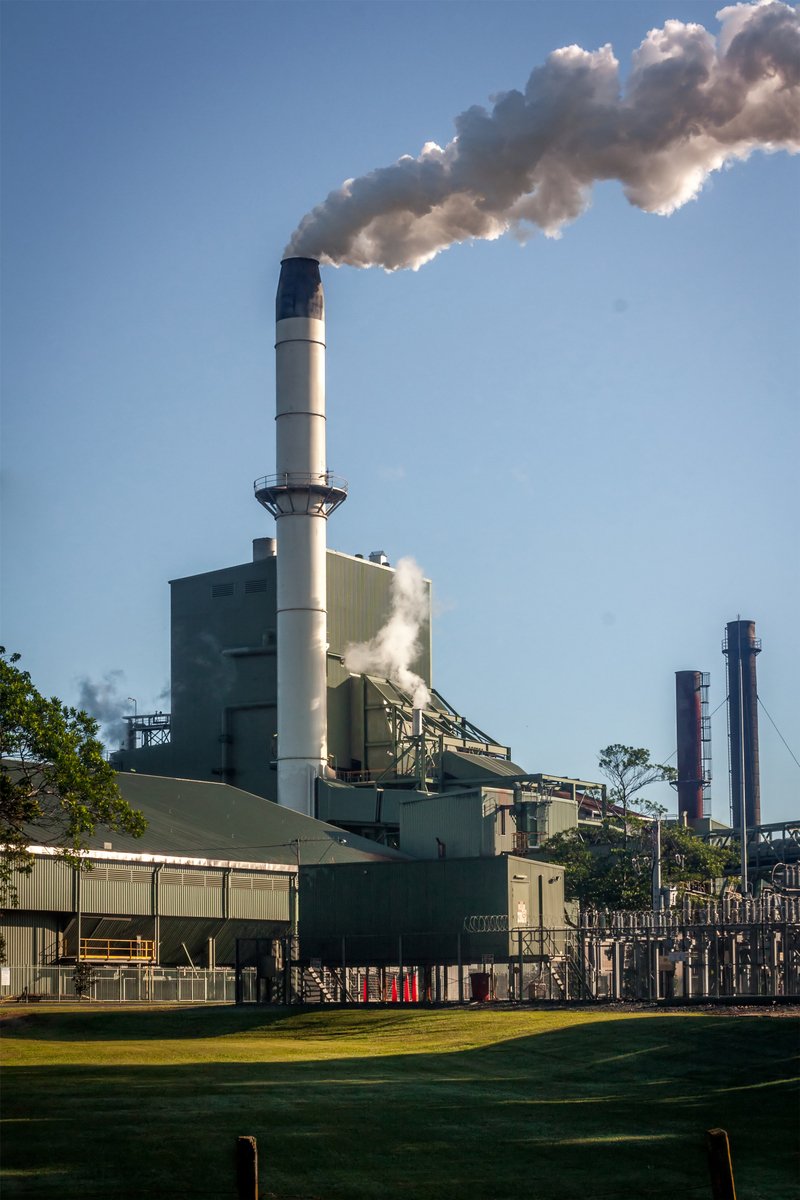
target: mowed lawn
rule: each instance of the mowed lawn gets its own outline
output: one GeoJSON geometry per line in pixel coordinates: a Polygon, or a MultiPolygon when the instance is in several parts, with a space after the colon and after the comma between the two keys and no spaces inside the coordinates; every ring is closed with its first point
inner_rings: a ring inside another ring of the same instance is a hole
{"type": "Polygon", "coordinates": [[[258,1137],[261,1195],[282,1200],[336,1197],[432,1197],[438,1200],[590,1200],[647,1197],[681,1200],[711,1196],[703,1141],[706,1128],[721,1126],[730,1133],[739,1200],[796,1200],[799,1195],[797,1062],[800,1023],[790,1017],[657,1012],[385,1009],[365,1010],[108,1009],[88,1006],[3,1009],[3,1197],[236,1197],[232,1147],[240,1133],[258,1137]]]}

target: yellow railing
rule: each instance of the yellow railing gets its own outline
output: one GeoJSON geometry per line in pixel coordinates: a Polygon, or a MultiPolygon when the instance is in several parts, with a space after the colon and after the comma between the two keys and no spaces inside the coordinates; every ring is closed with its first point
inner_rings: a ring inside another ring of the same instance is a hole
{"type": "Polygon", "coordinates": [[[80,956],[82,960],[107,962],[118,961],[153,962],[155,958],[155,944],[153,940],[139,938],[125,939],[82,938],[80,942],[80,956]]]}

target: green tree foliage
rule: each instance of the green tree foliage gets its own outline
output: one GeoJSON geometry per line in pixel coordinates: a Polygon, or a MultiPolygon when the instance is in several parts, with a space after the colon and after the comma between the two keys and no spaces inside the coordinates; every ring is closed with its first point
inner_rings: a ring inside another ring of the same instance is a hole
{"type": "Polygon", "coordinates": [[[669,766],[652,762],[649,750],[617,744],[612,744],[601,750],[599,757],[599,769],[610,780],[609,798],[613,804],[620,806],[627,817],[631,803],[654,816],[665,810],[638,795],[644,788],[655,782],[672,781],[677,778],[677,771],[669,766]]]}
{"type": "MultiPolygon", "coordinates": [[[[599,826],[584,826],[557,834],[545,843],[543,851],[549,861],[564,865],[567,898],[578,900],[584,908],[633,909],[649,909],[652,903],[653,839],[653,821],[629,815],[624,830],[621,823],[606,818],[599,826]]],[[[730,851],[709,845],[683,825],[661,823],[662,886],[675,886],[679,897],[686,891],[704,888],[735,865],[730,851]]]]}
{"type": "Polygon", "coordinates": [[[93,988],[99,977],[99,973],[95,967],[90,963],[86,962],[77,962],[73,974],[73,983],[76,995],[82,1000],[86,996],[90,996],[93,988]]]}
{"type": "Polygon", "coordinates": [[[131,808],[119,793],[114,770],[104,759],[103,747],[96,737],[98,725],[87,713],[62,705],[57,698],[46,699],[37,691],[28,673],[18,668],[19,655],[10,655],[0,646],[0,903],[16,904],[15,871],[30,872],[33,859],[26,849],[31,844],[52,845],[72,866],[87,866],[81,855],[97,826],[140,837],[146,824],[142,814],[131,808]]]}

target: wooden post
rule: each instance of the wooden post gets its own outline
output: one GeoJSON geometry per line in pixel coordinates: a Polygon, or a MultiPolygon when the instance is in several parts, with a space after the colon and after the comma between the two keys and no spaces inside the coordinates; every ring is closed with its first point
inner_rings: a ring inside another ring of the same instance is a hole
{"type": "Polygon", "coordinates": [[[719,1128],[706,1131],[706,1141],[713,1200],[736,1200],[736,1195],[728,1135],[726,1131],[719,1128]]]}
{"type": "Polygon", "coordinates": [[[258,1159],[256,1138],[251,1136],[240,1136],[237,1141],[236,1159],[237,1193],[239,1200],[258,1200],[258,1159]]]}
{"type": "Polygon", "coordinates": [[[457,956],[458,978],[458,997],[460,1005],[464,1003],[464,977],[462,955],[461,933],[459,932],[457,936],[457,956]]]}

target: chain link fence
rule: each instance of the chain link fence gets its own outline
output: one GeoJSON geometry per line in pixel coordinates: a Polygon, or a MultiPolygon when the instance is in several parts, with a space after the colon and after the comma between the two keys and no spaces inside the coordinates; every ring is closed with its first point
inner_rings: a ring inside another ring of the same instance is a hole
{"type": "MultiPolygon", "coordinates": [[[[168,968],[146,965],[120,966],[91,966],[82,990],[88,1000],[105,1002],[182,1003],[235,1003],[235,973],[232,969],[168,968]]],[[[80,997],[76,989],[75,966],[47,966],[26,965],[4,967],[0,976],[0,1000],[20,999],[31,1001],[77,1001],[80,997]]]]}

